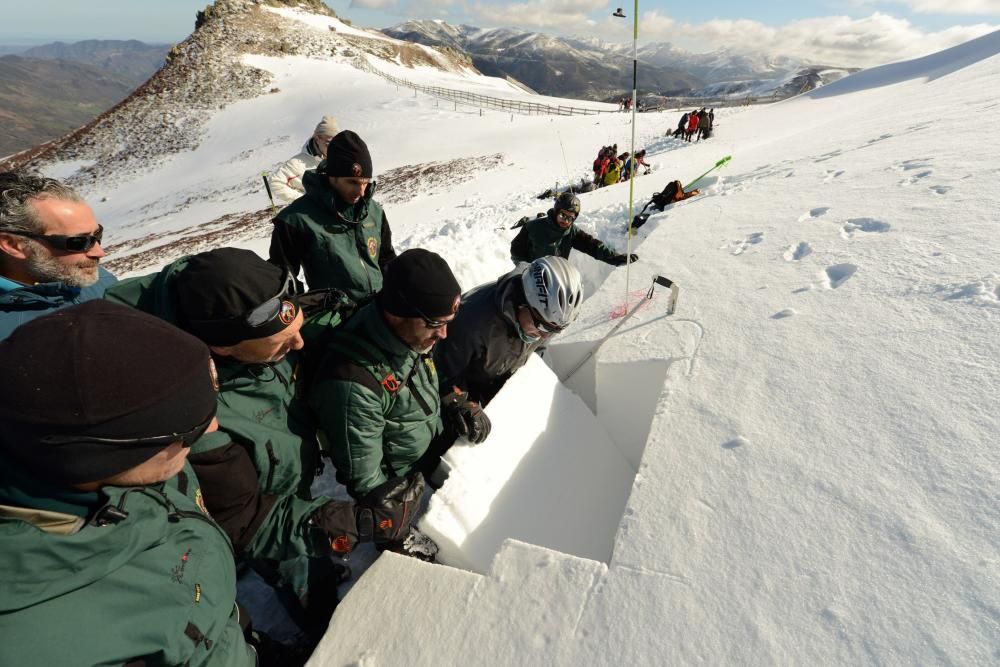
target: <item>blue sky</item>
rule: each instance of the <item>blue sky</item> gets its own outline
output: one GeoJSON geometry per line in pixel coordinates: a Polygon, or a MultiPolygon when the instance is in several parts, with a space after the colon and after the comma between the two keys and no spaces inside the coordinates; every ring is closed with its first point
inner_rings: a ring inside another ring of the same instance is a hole
{"type": "MultiPolygon", "coordinates": [[[[820,60],[833,57],[843,64],[867,65],[944,48],[1000,27],[1000,0],[804,0],[776,2],[725,0],[697,3],[674,0],[649,0],[640,3],[640,40],[645,41],[668,41],[693,51],[707,51],[722,47],[750,51],[764,47],[775,53],[811,52],[820,60]]],[[[341,15],[363,26],[385,27],[409,19],[437,18],[484,27],[512,26],[565,35],[597,36],[610,41],[631,41],[631,22],[609,16],[619,4],[631,18],[633,6],[620,0],[519,0],[511,3],[494,0],[330,0],[326,3],[341,15]]],[[[91,38],[126,39],[171,43],[182,40],[192,31],[196,11],[205,7],[209,0],[101,0],[95,3],[76,0],[11,1],[3,10],[4,20],[0,28],[0,44],[39,43],[56,40],[71,41],[91,38]]]]}

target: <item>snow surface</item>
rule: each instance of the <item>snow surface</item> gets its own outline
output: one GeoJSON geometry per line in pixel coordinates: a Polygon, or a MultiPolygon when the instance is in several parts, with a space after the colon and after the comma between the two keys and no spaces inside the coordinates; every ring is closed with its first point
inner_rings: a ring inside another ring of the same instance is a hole
{"type": "MultiPolygon", "coordinates": [[[[553,344],[543,364],[527,366],[488,408],[496,423],[489,442],[451,451],[455,477],[434,497],[424,524],[443,541],[442,566],[384,554],[345,597],[310,665],[925,664],[996,664],[1000,658],[1000,457],[997,453],[1000,319],[997,224],[1000,133],[1000,32],[933,56],[862,72],[798,98],[765,107],[717,110],[715,138],[691,145],[665,137],[681,114],[639,114],[637,136],[655,170],[634,182],[638,207],[675,177],[687,182],[727,154],[732,164],[698,183],[703,194],[653,216],[630,242],[641,261],[616,271],[575,253],[589,296],[578,322],[553,344]],[[618,320],[611,316],[638,302],[657,273],[681,286],[677,313],[667,317],[662,289],[563,387],[557,383],[618,320]]],[[[257,210],[266,204],[258,174],[294,154],[325,112],[367,139],[377,172],[418,163],[462,158],[474,177],[435,185],[386,208],[397,250],[422,246],[443,254],[467,289],[509,271],[510,224],[549,205],[533,198],[546,187],[580,180],[604,143],[628,150],[627,115],[549,118],[455,109],[335,61],[254,57],[247,60],[274,73],[278,92],[228,106],[216,113],[198,150],[164,160],[126,183],[101,185],[86,194],[114,242],[155,231],[180,231],[225,213],[257,210]],[[504,153],[502,165],[476,171],[478,156],[504,153]]],[[[584,195],[580,227],[624,250],[629,187],[623,184],[584,195]]],[[[469,77],[434,74],[435,84],[461,89],[469,77]]],[[[266,254],[267,237],[241,244],[266,254]]]]}

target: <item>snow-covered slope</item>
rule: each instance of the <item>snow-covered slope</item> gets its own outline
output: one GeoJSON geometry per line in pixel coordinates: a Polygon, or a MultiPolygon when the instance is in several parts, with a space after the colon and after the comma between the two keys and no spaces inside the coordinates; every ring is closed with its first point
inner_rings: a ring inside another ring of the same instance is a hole
{"type": "MultiPolygon", "coordinates": [[[[587,279],[589,297],[582,316],[545,358],[515,377],[489,410],[498,422],[488,443],[454,451],[455,476],[433,500],[427,523],[449,540],[442,558],[465,569],[381,555],[343,600],[312,665],[927,664],[992,664],[1000,653],[1000,511],[997,401],[1000,288],[996,227],[1000,100],[1000,32],[925,59],[866,71],[804,96],[768,107],[717,111],[715,138],[691,145],[666,138],[681,113],[639,114],[637,136],[655,170],[634,182],[639,205],[673,178],[691,179],[726,154],[732,165],[698,184],[704,194],[652,217],[631,242],[641,260],[626,271],[574,256],[587,279]],[[662,288],[569,383],[557,382],[618,320],[612,317],[644,294],[654,273],[668,276],[682,287],[677,314],[665,316],[662,288]]],[[[243,55],[239,61],[255,74],[223,108],[204,108],[192,148],[150,156],[142,168],[115,172],[113,162],[99,160],[80,184],[114,242],[141,241],[143,248],[203,231],[206,220],[230,220],[191,248],[237,243],[266,253],[269,229],[260,173],[296,152],[321,115],[331,113],[369,142],[378,178],[396,185],[381,191],[398,249],[420,246],[442,253],[468,288],[509,270],[510,224],[547,206],[533,197],[546,188],[581,179],[602,144],[629,144],[626,114],[582,117],[520,116],[453,106],[393,85],[348,64],[359,43],[347,41],[330,53],[243,55]]],[[[628,185],[584,194],[580,226],[624,250],[628,185]]],[[[453,87],[515,91],[505,82],[406,66],[407,76],[453,87]]],[[[294,19],[316,33],[314,45],[326,45],[331,26],[294,19]]],[[[70,175],[88,162],[45,162],[51,172],[70,175]]],[[[168,261],[181,245],[156,254],[154,264],[168,261]]]]}
{"type": "MultiPolygon", "coordinates": [[[[702,183],[704,194],[652,218],[635,239],[641,259],[630,271],[633,305],[658,273],[682,285],[678,314],[665,316],[664,294],[657,294],[568,385],[595,408],[598,425],[587,425],[536,365],[515,377],[489,410],[501,423],[487,444],[453,451],[454,476],[434,498],[424,525],[443,539],[443,558],[477,573],[388,556],[380,558],[345,599],[311,665],[370,664],[992,664],[998,658],[1000,509],[997,409],[1000,284],[995,226],[1000,64],[1000,33],[921,61],[872,70],[860,84],[851,77],[793,101],[720,119],[718,139],[678,150],[671,141],[655,141],[656,176],[638,180],[641,201],[669,177],[690,177],[723,153],[735,155],[731,169],[702,183]],[[621,470],[576,470],[600,443],[639,459],[630,495],[616,522],[586,509],[592,497],[609,498],[621,470]],[[613,533],[611,558],[581,557],[613,533]],[[534,534],[534,544],[501,538],[534,534]]],[[[626,295],[626,270],[618,269],[587,302],[583,317],[549,354],[558,376],[564,375],[609,328],[626,295]]],[[[621,245],[625,186],[584,195],[584,220],[621,245]]]]}

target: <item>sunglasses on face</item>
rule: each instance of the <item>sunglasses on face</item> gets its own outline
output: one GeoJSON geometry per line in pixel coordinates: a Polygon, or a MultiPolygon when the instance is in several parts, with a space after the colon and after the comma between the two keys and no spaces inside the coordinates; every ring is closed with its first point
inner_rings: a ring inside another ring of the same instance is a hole
{"type": "Polygon", "coordinates": [[[546,322],[537,311],[529,306],[525,305],[520,307],[527,310],[534,326],[540,333],[546,336],[555,334],[564,330],[564,327],[560,327],[546,322]]]}
{"type": "Polygon", "coordinates": [[[94,234],[69,236],[63,235],[44,235],[18,230],[0,230],[4,233],[17,235],[40,241],[56,250],[72,253],[81,253],[90,251],[95,245],[102,242],[104,227],[99,225],[97,230],[94,234]]]}
{"type": "Polygon", "coordinates": [[[113,445],[169,445],[180,440],[183,447],[189,447],[205,433],[215,417],[214,411],[206,420],[188,431],[166,434],[158,436],[135,438],[108,438],[86,435],[69,436],[54,435],[44,436],[41,440],[44,444],[62,445],[78,443],[93,443],[113,445]]]}
{"type": "Polygon", "coordinates": [[[575,214],[562,210],[557,213],[557,218],[562,221],[567,222],[574,222],[577,216],[575,214]]]}

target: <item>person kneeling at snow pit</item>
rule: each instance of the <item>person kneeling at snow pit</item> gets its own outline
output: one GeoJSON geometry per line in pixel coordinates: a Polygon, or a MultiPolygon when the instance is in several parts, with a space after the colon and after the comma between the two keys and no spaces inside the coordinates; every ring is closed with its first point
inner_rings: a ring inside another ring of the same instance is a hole
{"type": "Polygon", "coordinates": [[[639,257],[634,253],[629,255],[621,254],[580,229],[574,224],[581,211],[580,199],[574,194],[568,192],[560,195],[552,208],[546,213],[541,213],[534,219],[524,218],[513,227],[521,229],[512,241],[510,246],[511,258],[514,263],[529,263],[538,258],[548,256],[557,256],[568,259],[571,249],[576,249],[598,260],[614,266],[618,266],[637,261],[639,257]]]}
{"type": "MultiPolygon", "coordinates": [[[[448,264],[437,254],[421,249],[410,249],[387,264],[383,288],[374,301],[361,308],[329,337],[325,356],[308,388],[309,404],[319,424],[319,438],[336,467],[338,480],[363,504],[373,503],[402,479],[424,479],[415,464],[427,450],[432,440],[444,432],[436,369],[430,353],[436,343],[445,339],[461,303],[461,289],[448,264]]],[[[377,547],[432,561],[438,547],[410,524],[408,531],[403,528],[396,539],[376,541],[377,547]]]]}
{"type": "Polygon", "coordinates": [[[581,278],[578,270],[563,258],[550,256],[535,260],[529,265],[520,265],[494,282],[479,286],[463,295],[463,305],[450,328],[449,337],[436,346],[434,355],[439,377],[439,391],[444,402],[468,401],[475,407],[464,415],[457,413],[450,437],[437,438],[419,463],[432,487],[440,487],[447,475],[447,466],[439,466],[440,458],[460,435],[475,443],[484,441],[490,430],[483,433],[475,417],[493,398],[512,375],[526,363],[532,353],[541,351],[548,342],[576,319],[583,299],[581,278]]]}

